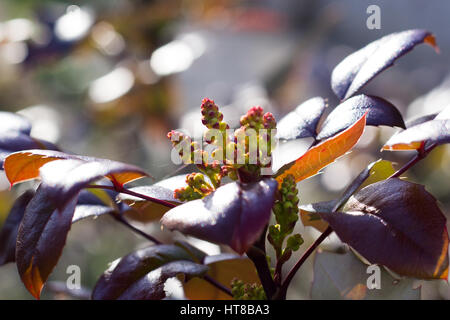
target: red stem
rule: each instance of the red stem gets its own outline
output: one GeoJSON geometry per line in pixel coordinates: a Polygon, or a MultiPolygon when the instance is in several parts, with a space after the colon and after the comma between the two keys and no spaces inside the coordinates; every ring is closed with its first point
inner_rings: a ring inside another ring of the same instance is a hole
{"type": "Polygon", "coordinates": [[[87,188],[94,188],[107,189],[119,192],[120,193],[128,194],[135,197],[139,198],[156,203],[172,208],[176,207],[176,205],[169,202],[141,194],[130,190],[123,187],[117,186],[94,185],[93,185],[88,185],[87,188]]]}

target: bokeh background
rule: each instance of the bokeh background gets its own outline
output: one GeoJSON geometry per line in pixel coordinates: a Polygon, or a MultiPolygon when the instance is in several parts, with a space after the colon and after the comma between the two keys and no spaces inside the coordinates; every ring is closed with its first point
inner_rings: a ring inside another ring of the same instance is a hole
{"type": "MultiPolygon", "coordinates": [[[[199,106],[203,97],[212,98],[222,107],[226,118],[232,123],[252,105],[261,105],[279,119],[303,101],[318,95],[329,99],[330,110],[339,102],[330,89],[330,74],[335,65],[348,54],[383,35],[412,28],[426,28],[434,33],[441,50],[439,56],[428,46],[419,46],[364,88],[363,92],[381,96],[395,104],[406,119],[439,111],[450,103],[450,2],[413,0],[382,1],[272,0],[87,0],[83,1],[49,0],[0,0],[0,111],[17,111],[33,122],[32,135],[54,142],[67,151],[137,164],[146,169],[158,180],[187,171],[174,171],[178,168],[171,160],[171,149],[165,133],[177,127],[193,131],[200,118],[199,106]],[[381,7],[381,30],[370,30],[366,27],[367,7],[375,3],[381,7]]],[[[67,266],[74,264],[82,269],[82,285],[89,289],[111,261],[143,245],[142,240],[106,217],[77,223],[71,230],[66,248],[51,280],[65,282],[67,266]]],[[[354,152],[325,169],[322,174],[299,184],[301,204],[332,199],[369,163],[381,157],[401,164],[411,157],[410,153],[379,153],[380,146],[397,129],[369,127],[354,152]]],[[[450,206],[450,149],[449,145],[439,147],[425,160],[408,173],[411,180],[423,183],[435,195],[448,217],[450,206]]],[[[20,282],[15,265],[10,264],[0,268],[0,299],[31,299],[20,282]]],[[[288,297],[294,299],[307,299],[312,277],[311,260],[295,278],[288,297]]],[[[11,191],[4,175],[0,173],[0,226],[6,217],[13,200],[24,188],[16,187],[11,191]]],[[[449,285],[443,281],[422,283],[422,297],[428,299],[450,299],[449,285]]],[[[137,224],[142,228],[163,238],[171,237],[154,224],[137,224]]],[[[316,231],[299,227],[307,243],[319,235],[316,231]]],[[[300,153],[309,145],[309,141],[299,141],[288,147],[300,153]]],[[[325,242],[325,247],[335,248],[341,245],[334,235],[325,242]]],[[[43,299],[67,298],[45,289],[43,299]]],[[[201,243],[203,249],[216,253],[217,247],[201,243]]]]}

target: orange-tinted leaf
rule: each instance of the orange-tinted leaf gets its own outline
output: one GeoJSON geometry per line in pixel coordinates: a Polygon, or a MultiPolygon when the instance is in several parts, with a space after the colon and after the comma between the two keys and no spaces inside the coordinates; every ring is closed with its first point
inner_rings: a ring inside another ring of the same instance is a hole
{"type": "Polygon", "coordinates": [[[34,149],[32,150],[26,150],[14,153],[5,158],[4,167],[8,180],[12,185],[39,177],[39,171],[42,166],[49,162],[57,160],[69,160],[83,162],[88,165],[85,167],[95,167],[103,169],[99,171],[104,171],[104,175],[116,184],[121,185],[149,175],[144,171],[137,167],[110,160],[85,156],[73,155],[56,151],[34,149]]]}
{"type": "Polygon", "coordinates": [[[402,150],[416,150],[421,148],[424,143],[435,143],[437,144],[450,143],[450,120],[446,119],[441,120],[433,120],[418,124],[396,134],[389,139],[383,147],[383,150],[389,150],[393,151],[402,150]]]}
{"type": "Polygon", "coordinates": [[[277,174],[276,178],[280,185],[282,181],[287,175],[292,174],[295,178],[296,182],[306,179],[318,173],[323,168],[333,162],[338,158],[348,152],[358,141],[364,131],[366,120],[366,113],[362,117],[351,126],[337,135],[309,149],[306,153],[294,162],[281,168],[277,174]]]}

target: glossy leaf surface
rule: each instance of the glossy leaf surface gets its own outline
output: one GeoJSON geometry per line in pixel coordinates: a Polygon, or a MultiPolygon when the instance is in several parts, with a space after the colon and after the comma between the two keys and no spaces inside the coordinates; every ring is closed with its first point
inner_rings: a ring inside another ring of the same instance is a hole
{"type": "Polygon", "coordinates": [[[228,245],[240,254],[244,253],[259,237],[270,217],[271,209],[275,199],[275,193],[277,189],[277,182],[272,179],[265,179],[259,182],[248,184],[230,183],[219,188],[214,192],[203,199],[191,201],[172,209],[165,214],[161,220],[162,224],[171,230],[178,230],[185,234],[216,243],[228,245]]]}
{"type": "Polygon", "coordinates": [[[23,219],[21,223],[18,231],[16,253],[16,260],[19,273],[23,282],[28,290],[34,297],[39,298],[42,287],[59,259],[66,241],[67,234],[70,229],[73,215],[77,199],[77,195],[72,199],[62,212],[58,210],[51,200],[47,189],[41,184],[26,208],[23,219]]]}
{"type": "Polygon", "coordinates": [[[429,31],[418,29],[414,29],[391,34],[377,40],[348,56],[334,68],[331,78],[331,85],[334,92],[342,101],[352,96],[361,88],[377,75],[389,67],[393,65],[396,60],[410,51],[419,44],[424,43],[428,44],[438,50],[434,37],[429,31]]]}
{"type": "Polygon", "coordinates": [[[363,132],[365,127],[366,116],[364,115],[351,126],[337,135],[316,145],[310,149],[302,156],[298,159],[290,164],[283,166],[278,172],[276,176],[277,181],[281,183],[285,176],[292,174],[297,182],[310,177],[318,173],[323,168],[333,162],[338,158],[346,153],[357,143],[363,132]]]}
{"type": "Polygon", "coordinates": [[[405,125],[402,116],[396,107],[389,102],[379,97],[363,95],[358,95],[347,100],[337,106],[328,116],[325,120],[317,137],[318,140],[326,139],[344,130],[353,124],[365,114],[366,114],[366,125],[374,126],[378,126],[382,125],[387,126],[405,128],[405,125]]]}
{"type": "Polygon", "coordinates": [[[316,97],[308,100],[301,104],[293,111],[289,113],[280,120],[277,125],[277,138],[284,140],[290,140],[302,138],[313,137],[317,136],[317,126],[322,115],[326,107],[326,101],[320,97],[316,97]]]}
{"type": "Polygon", "coordinates": [[[138,282],[149,273],[172,261],[185,260],[191,260],[191,256],[181,247],[174,245],[156,245],[138,250],[128,255],[113,263],[111,267],[101,276],[96,285],[91,298],[95,299],[108,300],[120,298],[127,290],[138,282]]]}

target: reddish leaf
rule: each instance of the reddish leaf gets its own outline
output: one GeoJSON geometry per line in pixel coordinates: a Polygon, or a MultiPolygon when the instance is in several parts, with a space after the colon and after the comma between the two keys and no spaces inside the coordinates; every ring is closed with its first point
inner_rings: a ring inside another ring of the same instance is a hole
{"type": "Polygon", "coordinates": [[[442,278],[446,279],[448,275],[448,235],[446,227],[446,219],[439,208],[434,197],[426,191],[423,186],[394,178],[373,184],[363,189],[350,199],[344,208],[345,212],[329,213],[321,213],[323,219],[327,221],[343,242],[347,243],[372,263],[382,264],[401,275],[425,279],[442,278]]]}
{"type": "Polygon", "coordinates": [[[320,97],[315,97],[299,105],[296,109],[285,116],[278,122],[277,129],[277,136],[279,139],[288,140],[311,137],[315,137],[317,133],[316,129],[320,119],[326,107],[326,103],[324,99],[320,97]]]}
{"type": "Polygon", "coordinates": [[[0,265],[15,261],[16,240],[19,227],[21,222],[27,205],[31,199],[34,195],[34,190],[28,190],[19,197],[16,200],[14,204],[9,213],[8,217],[4,223],[0,233],[0,265]]]}
{"type": "MultiPolygon", "coordinates": [[[[71,162],[66,164],[60,162],[52,169],[57,170],[63,170],[59,173],[74,175],[83,171],[84,180],[92,179],[95,180],[100,177],[105,176],[116,184],[121,185],[149,175],[138,167],[110,160],[85,156],[73,155],[57,151],[39,150],[25,150],[23,151],[14,153],[10,155],[5,159],[4,168],[8,179],[12,185],[24,181],[37,178],[39,175],[39,169],[45,164],[57,160],[71,160],[71,162]]],[[[58,179],[49,172],[48,179],[58,179]]],[[[73,177],[79,180],[83,179],[79,177],[73,177]]]]}
{"type": "Polygon", "coordinates": [[[396,107],[389,102],[379,97],[363,95],[358,95],[345,101],[339,105],[327,116],[317,137],[317,140],[321,140],[326,139],[346,129],[367,113],[366,118],[366,125],[375,126],[380,126],[380,125],[405,128],[405,125],[402,116],[396,107]]]}
{"type": "Polygon", "coordinates": [[[281,182],[287,175],[292,174],[297,182],[310,177],[318,173],[323,168],[333,162],[338,158],[346,153],[357,143],[363,132],[365,127],[366,116],[365,114],[351,126],[337,135],[309,149],[305,154],[295,161],[290,164],[283,166],[278,172],[276,176],[277,181],[281,184],[281,182]]]}
{"type": "Polygon", "coordinates": [[[275,199],[275,192],[277,188],[277,182],[272,179],[265,179],[257,183],[243,184],[235,182],[221,187],[203,199],[191,201],[172,209],[165,214],[161,220],[162,224],[171,230],[178,230],[185,234],[216,243],[228,245],[242,255],[259,237],[269,220],[272,206],[275,199]]]}
{"type": "Polygon", "coordinates": [[[49,275],[58,261],[66,241],[67,234],[70,228],[73,215],[77,199],[77,194],[69,203],[62,212],[58,211],[52,201],[50,201],[48,191],[45,186],[41,184],[26,208],[24,216],[19,228],[17,239],[16,256],[17,267],[22,280],[28,290],[35,298],[39,298],[43,286],[49,275]]]}
{"type": "Polygon", "coordinates": [[[437,144],[450,143],[450,120],[430,120],[432,121],[425,122],[409,128],[391,137],[382,148],[384,150],[415,150],[420,149],[423,143],[433,143],[437,144]]]}
{"type": "Polygon", "coordinates": [[[434,36],[429,32],[425,30],[415,29],[391,34],[375,41],[345,58],[345,59],[336,66],[332,73],[331,80],[331,85],[334,92],[342,101],[352,96],[361,88],[377,75],[389,67],[393,65],[396,60],[411,50],[417,45],[422,43],[426,43],[433,47],[438,51],[434,36]]]}
{"type": "MultiPolygon", "coordinates": [[[[191,255],[182,247],[174,245],[156,245],[138,250],[128,255],[113,263],[111,267],[99,279],[93,291],[92,299],[108,300],[117,299],[121,297],[127,290],[138,282],[150,272],[170,262],[182,260],[191,260],[191,255]]],[[[141,298],[137,296],[133,298],[141,298]]],[[[157,297],[160,299],[164,297],[157,297]]]]}

